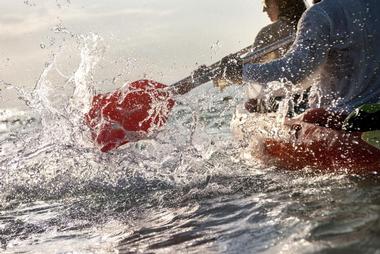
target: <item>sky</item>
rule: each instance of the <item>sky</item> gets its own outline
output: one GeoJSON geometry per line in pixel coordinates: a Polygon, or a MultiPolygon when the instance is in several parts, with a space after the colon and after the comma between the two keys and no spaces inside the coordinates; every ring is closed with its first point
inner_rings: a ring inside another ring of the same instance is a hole
{"type": "MultiPolygon", "coordinates": [[[[105,85],[99,89],[110,90],[126,82],[146,77],[165,83],[169,85],[186,76],[200,64],[209,64],[228,54],[236,51],[251,44],[259,30],[269,22],[266,14],[262,12],[261,0],[114,0],[0,0],[0,80],[30,90],[38,80],[47,62],[51,61],[52,55],[61,54],[57,61],[62,71],[68,74],[75,70],[80,53],[78,46],[68,34],[85,35],[93,33],[100,36],[106,50],[96,70],[95,80],[105,85]]],[[[0,108],[15,106],[16,103],[12,92],[0,86],[0,108]]]]}

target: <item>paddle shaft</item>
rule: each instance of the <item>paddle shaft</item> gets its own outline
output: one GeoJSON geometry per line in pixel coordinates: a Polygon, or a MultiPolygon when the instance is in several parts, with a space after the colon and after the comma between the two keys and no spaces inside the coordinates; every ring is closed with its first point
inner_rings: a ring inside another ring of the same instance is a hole
{"type": "MultiPolygon", "coordinates": [[[[195,88],[201,85],[210,81],[214,78],[220,73],[221,69],[221,61],[218,61],[202,69],[199,74],[195,75],[191,75],[171,85],[170,88],[173,94],[185,94],[195,88]]],[[[263,56],[264,56],[282,47],[288,46],[289,44],[293,43],[295,39],[295,35],[290,35],[276,42],[261,48],[255,49],[251,46],[245,48],[233,54],[229,55],[229,57],[233,57],[242,58],[243,63],[247,63],[252,62],[263,56]]]]}
{"type": "MultiPolygon", "coordinates": [[[[90,110],[85,116],[86,124],[90,128],[92,139],[102,152],[107,152],[129,142],[134,142],[146,138],[155,130],[162,126],[168,120],[168,115],[175,104],[172,94],[179,95],[184,94],[216,77],[221,71],[221,60],[209,66],[196,71],[193,75],[185,78],[169,87],[157,82],[150,80],[139,80],[128,84],[128,92],[124,93],[118,89],[114,92],[110,94],[98,95],[94,96],[90,110]]],[[[232,57],[240,57],[244,63],[250,62],[279,48],[288,45],[295,39],[291,36],[265,47],[255,50],[250,47],[245,48],[234,54],[230,55],[232,57]]]]}

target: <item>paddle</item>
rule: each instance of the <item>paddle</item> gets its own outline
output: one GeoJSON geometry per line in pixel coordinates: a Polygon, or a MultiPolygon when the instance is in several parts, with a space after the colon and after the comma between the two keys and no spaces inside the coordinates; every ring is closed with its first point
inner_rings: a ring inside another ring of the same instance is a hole
{"type": "MultiPolygon", "coordinates": [[[[221,70],[220,61],[194,72],[193,75],[187,77],[169,86],[150,80],[139,80],[131,83],[110,93],[94,95],[89,112],[85,114],[85,122],[90,129],[92,139],[102,152],[107,152],[129,142],[134,142],[148,137],[153,134],[166,123],[169,114],[175,104],[173,96],[185,94],[195,88],[212,80],[220,74],[221,70]]],[[[252,45],[228,56],[242,58],[245,63],[253,61],[267,54],[290,44],[294,41],[294,34],[267,46],[253,50],[252,45]]]]}

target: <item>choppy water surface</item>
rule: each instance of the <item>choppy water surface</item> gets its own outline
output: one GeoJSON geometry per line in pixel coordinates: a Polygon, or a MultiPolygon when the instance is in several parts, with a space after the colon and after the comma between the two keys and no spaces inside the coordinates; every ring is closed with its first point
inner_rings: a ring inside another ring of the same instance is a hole
{"type": "Polygon", "coordinates": [[[94,89],[93,69],[104,50],[100,38],[94,35],[72,36],[78,42],[79,67],[70,75],[63,75],[57,66],[58,55],[48,63],[33,91],[22,90],[15,84],[1,83],[8,89],[16,89],[20,97],[30,107],[27,111],[3,110],[0,115],[0,189],[0,248],[3,253],[255,253],[380,253],[380,187],[377,176],[363,177],[343,174],[318,174],[308,171],[290,172],[275,168],[267,168],[244,156],[244,147],[231,136],[230,125],[237,104],[241,103],[241,90],[231,88],[220,94],[209,84],[179,99],[168,123],[159,134],[151,139],[127,145],[109,154],[101,154],[91,143],[82,118],[94,89]],[[61,83],[52,90],[54,82],[61,83]]]}

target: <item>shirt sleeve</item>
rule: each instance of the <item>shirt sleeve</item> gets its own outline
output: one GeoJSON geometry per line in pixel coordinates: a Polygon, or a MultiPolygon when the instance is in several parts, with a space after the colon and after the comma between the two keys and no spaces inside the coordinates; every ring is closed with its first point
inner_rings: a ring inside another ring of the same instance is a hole
{"type": "Polygon", "coordinates": [[[243,68],[243,79],[247,82],[252,82],[267,83],[273,81],[279,81],[286,80],[295,84],[301,81],[313,72],[320,65],[325,61],[331,44],[330,41],[331,21],[326,12],[322,8],[315,6],[305,12],[299,23],[296,39],[290,50],[281,58],[265,64],[245,64],[243,68]]]}

